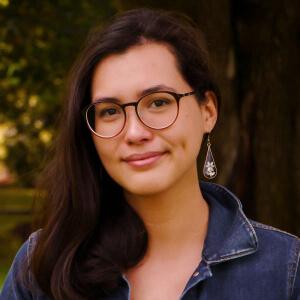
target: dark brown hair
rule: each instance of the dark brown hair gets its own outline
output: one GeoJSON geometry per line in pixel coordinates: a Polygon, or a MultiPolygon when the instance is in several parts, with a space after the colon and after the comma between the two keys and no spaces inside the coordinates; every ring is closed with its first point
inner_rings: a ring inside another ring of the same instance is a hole
{"type": "Polygon", "coordinates": [[[210,74],[205,43],[201,33],[187,17],[175,13],[146,9],[138,9],[125,12],[117,17],[103,29],[99,28],[92,30],[81,53],[71,71],[68,84],[68,89],[61,118],[59,135],[56,142],[53,158],[41,176],[41,187],[45,193],[44,198],[47,204],[45,221],[32,257],[30,267],[40,288],[49,296],[59,300],[72,299],[96,299],[108,294],[118,287],[122,272],[135,265],[142,259],[147,248],[147,232],[141,219],[124,199],[121,187],[116,184],[106,172],[95,149],[90,133],[81,114],[82,110],[91,101],[90,86],[94,68],[102,59],[113,53],[122,53],[132,46],[149,40],[167,44],[177,59],[178,67],[184,78],[197,93],[198,99],[202,101],[204,91],[211,90],[219,97],[218,90],[210,74]]]}

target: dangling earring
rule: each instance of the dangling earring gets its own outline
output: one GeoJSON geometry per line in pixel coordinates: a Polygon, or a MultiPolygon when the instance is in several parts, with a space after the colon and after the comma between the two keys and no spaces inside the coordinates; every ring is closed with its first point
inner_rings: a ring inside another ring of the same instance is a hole
{"type": "Polygon", "coordinates": [[[205,178],[210,179],[212,179],[216,177],[217,175],[217,169],[213,156],[211,149],[211,147],[210,138],[208,134],[207,143],[207,152],[203,170],[203,174],[205,178]]]}

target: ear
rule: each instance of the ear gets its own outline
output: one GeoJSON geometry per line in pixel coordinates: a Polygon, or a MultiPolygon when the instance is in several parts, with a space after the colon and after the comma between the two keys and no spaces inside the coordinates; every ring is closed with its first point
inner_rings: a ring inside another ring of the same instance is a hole
{"type": "Polygon", "coordinates": [[[204,129],[206,133],[210,133],[214,127],[216,123],[218,115],[217,106],[217,98],[214,92],[210,91],[206,91],[204,95],[205,96],[205,100],[201,103],[202,112],[204,121],[204,129]]]}

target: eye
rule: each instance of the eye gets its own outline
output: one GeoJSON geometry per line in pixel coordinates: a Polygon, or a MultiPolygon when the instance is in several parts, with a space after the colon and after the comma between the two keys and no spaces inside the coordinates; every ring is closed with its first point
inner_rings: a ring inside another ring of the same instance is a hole
{"type": "Polygon", "coordinates": [[[150,113],[161,113],[166,112],[175,105],[176,105],[176,100],[171,94],[164,92],[156,92],[158,93],[153,93],[145,96],[141,101],[139,104],[139,110],[144,110],[150,113]]]}
{"type": "Polygon", "coordinates": [[[99,103],[95,106],[96,114],[99,119],[110,119],[115,118],[121,115],[122,113],[122,109],[115,104],[111,103],[106,103],[102,102],[104,103],[99,103]]]}
{"type": "Polygon", "coordinates": [[[100,117],[111,116],[117,113],[117,109],[115,108],[110,108],[106,109],[102,109],[100,112],[100,117]]]}
{"type": "Polygon", "coordinates": [[[150,106],[153,107],[160,107],[168,105],[170,102],[169,100],[165,99],[157,99],[153,101],[150,106]]]}

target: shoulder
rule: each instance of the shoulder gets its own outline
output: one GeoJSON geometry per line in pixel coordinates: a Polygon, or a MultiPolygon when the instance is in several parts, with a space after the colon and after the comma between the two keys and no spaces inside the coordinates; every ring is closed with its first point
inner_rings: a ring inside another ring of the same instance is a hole
{"type": "Polygon", "coordinates": [[[40,293],[38,287],[35,285],[32,274],[29,269],[30,259],[35,246],[37,242],[40,231],[39,230],[32,233],[29,237],[22,245],[19,249],[13,261],[4,283],[3,288],[1,292],[0,299],[10,300],[13,299],[47,299],[45,298],[36,298],[35,295],[36,293],[40,293]]]}
{"type": "MultiPolygon", "coordinates": [[[[244,240],[246,248],[252,247],[254,251],[243,262],[244,269],[251,278],[259,279],[260,282],[266,282],[265,286],[272,285],[278,290],[281,286],[285,291],[285,295],[289,295],[289,299],[295,299],[300,300],[300,268],[299,264],[300,250],[300,241],[298,237],[289,233],[274,227],[257,222],[248,218],[244,212],[240,200],[229,190],[226,187],[216,184],[201,182],[201,186],[209,200],[209,197],[219,204],[220,210],[218,217],[218,224],[221,218],[231,218],[231,222],[228,230],[235,238],[230,240],[230,242],[234,241],[234,246],[241,241],[237,240],[242,237],[249,237],[244,240]],[[226,211],[232,213],[226,215],[226,211]],[[291,294],[294,297],[290,298],[291,294]]],[[[223,229],[219,227],[219,232],[223,229]]]]}
{"type": "Polygon", "coordinates": [[[273,252],[269,255],[276,255],[277,252],[283,253],[284,251],[294,262],[299,262],[300,244],[300,239],[296,236],[285,231],[279,229],[272,226],[268,225],[249,219],[248,219],[250,223],[253,227],[257,237],[259,248],[263,248],[267,247],[269,249],[273,249],[273,252]]]}
{"type": "Polygon", "coordinates": [[[32,233],[31,233],[27,240],[24,242],[18,251],[15,257],[15,261],[17,260],[26,261],[26,265],[29,265],[31,255],[37,242],[42,229],[40,229],[36,231],[32,233]]]}
{"type": "Polygon", "coordinates": [[[281,272],[285,270],[288,286],[289,294],[295,296],[291,299],[297,299],[296,297],[300,297],[300,239],[296,236],[287,232],[271,226],[249,219],[250,224],[252,225],[257,236],[258,244],[258,249],[257,254],[263,257],[268,260],[268,262],[274,266],[274,270],[280,271],[281,272]]]}
{"type": "Polygon", "coordinates": [[[31,233],[29,237],[25,243],[27,243],[27,250],[26,254],[28,258],[29,259],[31,255],[32,251],[33,251],[35,246],[42,231],[42,229],[38,229],[38,230],[32,233],[31,233]]]}
{"type": "Polygon", "coordinates": [[[278,238],[290,239],[295,240],[293,239],[299,240],[299,238],[297,236],[280,229],[276,228],[272,226],[268,225],[249,219],[250,222],[256,230],[256,231],[260,231],[262,233],[271,233],[278,238]]]}

